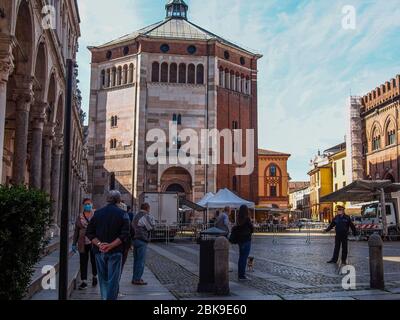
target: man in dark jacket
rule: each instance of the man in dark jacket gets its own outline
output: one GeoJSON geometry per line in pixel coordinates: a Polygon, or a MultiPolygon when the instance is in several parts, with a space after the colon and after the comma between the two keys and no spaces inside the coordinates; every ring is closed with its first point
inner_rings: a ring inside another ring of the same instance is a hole
{"type": "Polygon", "coordinates": [[[129,235],[129,219],[126,219],[125,212],[117,206],[121,201],[121,196],[120,192],[114,190],[109,193],[107,206],[101,209],[96,211],[88,226],[86,235],[93,245],[96,261],[100,286],[101,296],[103,300],[117,300],[119,291],[119,285],[122,267],[122,259],[124,248],[124,244],[127,240],[129,235]]]}
{"type": "Polygon", "coordinates": [[[335,243],[335,247],[333,257],[328,263],[337,263],[339,256],[340,247],[342,246],[342,265],[347,265],[348,245],[348,236],[350,228],[355,236],[357,233],[355,226],[351,220],[351,218],[345,214],[345,208],[342,206],[337,206],[338,214],[333,220],[329,227],[324,232],[329,232],[335,227],[336,232],[335,243]]]}

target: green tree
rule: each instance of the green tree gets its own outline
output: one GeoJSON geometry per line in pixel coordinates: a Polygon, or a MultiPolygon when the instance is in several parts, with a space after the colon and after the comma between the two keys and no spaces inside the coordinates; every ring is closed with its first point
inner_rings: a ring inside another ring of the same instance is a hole
{"type": "Polygon", "coordinates": [[[48,242],[45,236],[48,229],[51,223],[51,214],[50,210],[51,204],[48,195],[40,191],[29,189],[23,186],[11,186],[13,187],[0,186],[0,300],[13,300],[22,299],[26,293],[31,278],[34,271],[33,267],[40,259],[41,253],[48,242]]]}

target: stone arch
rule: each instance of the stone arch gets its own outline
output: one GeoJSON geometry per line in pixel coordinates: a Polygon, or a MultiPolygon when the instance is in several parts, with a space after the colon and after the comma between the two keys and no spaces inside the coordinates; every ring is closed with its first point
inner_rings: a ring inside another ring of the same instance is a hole
{"type": "Polygon", "coordinates": [[[161,75],[160,82],[165,83],[169,82],[168,81],[169,71],[169,66],[167,62],[163,62],[161,65],[161,75]]]}
{"type": "Polygon", "coordinates": [[[203,64],[199,64],[198,66],[197,64],[196,71],[196,83],[199,84],[204,84],[204,68],[203,64]]]}
{"type": "Polygon", "coordinates": [[[153,62],[152,65],[152,77],[151,81],[154,82],[158,82],[160,81],[159,76],[160,70],[160,66],[158,62],[153,62]]]}
{"type": "Polygon", "coordinates": [[[178,80],[180,84],[185,84],[187,81],[187,74],[186,65],[185,63],[181,63],[180,65],[179,63],[179,80],[178,80]]]}
{"type": "Polygon", "coordinates": [[[164,171],[161,175],[160,184],[160,192],[166,192],[167,190],[171,190],[171,186],[181,186],[184,191],[185,196],[190,199],[192,194],[192,182],[193,180],[191,174],[185,168],[181,167],[170,167],[164,171]]]}
{"type": "Polygon", "coordinates": [[[48,56],[46,43],[43,38],[38,44],[34,61],[34,82],[33,86],[35,97],[35,101],[45,101],[46,93],[47,92],[46,88],[48,77],[48,56]]]}
{"type": "Polygon", "coordinates": [[[189,64],[188,69],[188,78],[187,83],[191,84],[195,84],[196,82],[196,69],[194,64],[189,64]]]}
{"type": "Polygon", "coordinates": [[[16,16],[16,20],[14,32],[18,45],[14,47],[13,54],[15,61],[15,73],[19,74],[30,75],[34,75],[34,63],[33,65],[34,50],[35,28],[33,11],[31,5],[31,1],[21,1],[18,6],[16,16]]]}

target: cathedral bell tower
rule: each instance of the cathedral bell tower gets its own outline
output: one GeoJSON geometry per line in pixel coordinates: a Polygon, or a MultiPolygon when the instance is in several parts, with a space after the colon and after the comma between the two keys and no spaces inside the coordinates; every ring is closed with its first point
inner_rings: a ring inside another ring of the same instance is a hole
{"type": "Polygon", "coordinates": [[[182,0],[170,0],[166,5],[166,18],[169,19],[187,19],[187,17],[188,5],[182,0]]]}

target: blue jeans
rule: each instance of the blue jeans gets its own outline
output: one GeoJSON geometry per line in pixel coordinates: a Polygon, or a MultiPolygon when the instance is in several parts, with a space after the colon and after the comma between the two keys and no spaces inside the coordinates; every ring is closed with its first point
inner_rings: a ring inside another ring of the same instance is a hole
{"type": "Polygon", "coordinates": [[[135,240],[133,241],[134,251],[134,259],[133,276],[132,281],[140,281],[142,278],[144,272],[146,253],[147,247],[147,243],[143,241],[139,240],[135,240]]]}
{"type": "Polygon", "coordinates": [[[96,266],[97,266],[100,289],[102,300],[117,300],[119,291],[119,284],[121,276],[122,266],[122,253],[97,253],[96,256],[96,266]]]}
{"type": "Polygon", "coordinates": [[[247,241],[249,242],[240,243],[239,246],[239,253],[238,270],[238,274],[239,278],[243,278],[245,277],[247,262],[251,249],[251,241],[247,241]]]}

